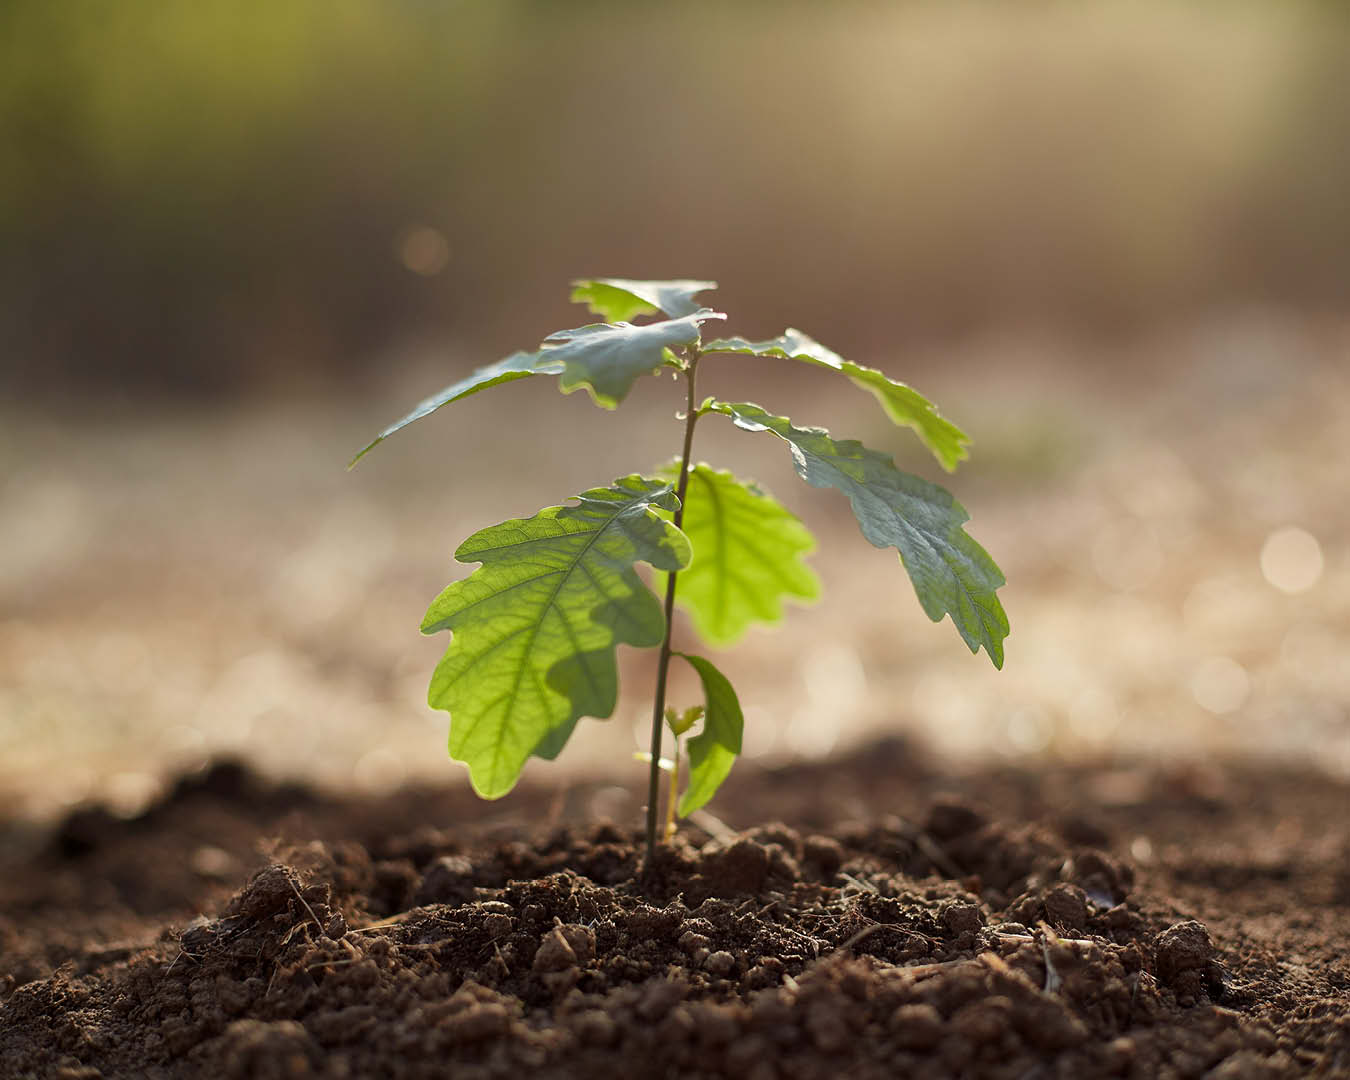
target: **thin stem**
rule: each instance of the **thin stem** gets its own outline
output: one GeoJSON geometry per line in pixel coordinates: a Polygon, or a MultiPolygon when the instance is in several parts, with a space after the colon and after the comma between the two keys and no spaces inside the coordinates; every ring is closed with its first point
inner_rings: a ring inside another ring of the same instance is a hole
{"type": "MultiPolygon", "coordinates": [[[[677,573],[672,571],[668,575],[664,605],[665,631],[659,657],[653,710],[646,832],[646,860],[648,871],[653,867],[657,839],[660,786],[660,763],[668,670],[672,653],[671,641],[677,573]]],[[[693,347],[684,371],[687,390],[687,404],[683,448],[676,491],[679,506],[672,517],[677,529],[682,526],[694,429],[698,418],[696,402],[696,369],[701,353],[693,347]]]]}
{"type": "Polygon", "coordinates": [[[667,799],[663,838],[668,844],[675,832],[675,822],[678,793],[680,766],[680,739],[677,734],[673,739],[672,767],[667,799]]]}

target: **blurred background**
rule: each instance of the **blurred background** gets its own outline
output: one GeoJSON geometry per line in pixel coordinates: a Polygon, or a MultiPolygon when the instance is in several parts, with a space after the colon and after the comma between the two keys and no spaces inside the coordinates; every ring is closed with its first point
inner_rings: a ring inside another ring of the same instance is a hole
{"type": "MultiPolygon", "coordinates": [[[[678,448],[677,387],[645,379],[617,415],[529,379],[455,407],[393,439],[349,475],[343,466],[386,423],[467,370],[590,318],[567,303],[568,281],[584,276],[715,278],[731,331],[764,338],[795,324],[850,358],[914,383],[975,437],[973,459],[949,480],[864,397],[814,371],[728,357],[706,373],[707,391],[749,399],[894,453],[900,465],[951,486],[1010,580],[1003,594],[1014,628],[1002,674],[925,619],[895,558],[864,543],[838,497],[801,486],[779,448],[707,421],[696,454],[761,480],[818,532],[825,600],[719,658],[747,705],[747,758],[822,756],[882,731],[913,735],[960,759],[1036,755],[1204,759],[1236,753],[1350,771],[1350,45],[1350,23],[1337,5],[1308,3],[575,3],[397,0],[10,1],[0,7],[0,811],[44,819],[94,797],[134,814],[174,772],[234,753],[275,774],[375,792],[420,779],[467,782],[443,751],[447,719],[424,705],[425,683],[446,642],[416,632],[425,604],[464,570],[450,554],[468,532],[666,459],[678,448]]],[[[529,767],[545,783],[641,769],[614,749],[645,723],[651,657],[629,653],[615,719],[584,723],[558,765],[529,767]]]]}

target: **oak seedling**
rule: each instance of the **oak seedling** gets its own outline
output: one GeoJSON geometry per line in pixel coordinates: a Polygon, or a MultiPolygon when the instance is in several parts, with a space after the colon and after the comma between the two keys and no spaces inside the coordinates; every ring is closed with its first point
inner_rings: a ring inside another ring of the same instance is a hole
{"type": "Polygon", "coordinates": [[[571,296],[605,321],[551,334],[537,348],[480,368],[427,399],[376,437],[351,464],[399,429],[453,402],[524,377],[554,376],[563,394],[585,389],[600,408],[617,409],[638,378],[671,370],[684,382],[683,445],[676,463],[583,492],[571,503],[481,529],[459,545],[454,558],[480,567],[447,587],[432,603],[421,625],[424,633],[451,630],[452,639],[430,682],[429,704],[450,713],[449,754],[467,765],[475,792],[491,800],[509,792],[530,756],[554,759],[582,717],[608,718],[618,702],[617,645],[660,649],[653,697],[646,834],[648,862],[657,844],[663,726],[675,737],[670,805],[684,817],[705,805],[728,775],[741,749],[743,715],[733,686],[708,658],[672,647],[674,607],[686,609],[696,634],[713,647],[733,644],[753,624],[778,622],[786,601],[810,602],[819,595],[819,581],[804,560],[815,542],[801,521],[756,484],[693,460],[695,426],[705,417],[723,417],[745,432],[770,435],[786,444],[798,476],[814,487],[836,489],[847,497],[865,539],[878,548],[895,547],[926,614],[935,622],[948,616],[973,654],[981,648],[1000,669],[1009,623],[997,593],[1005,578],[989,554],[962,528],[969,515],[946,489],[898,469],[889,455],[815,427],[803,427],[756,404],[697,397],[697,378],[709,357],[746,354],[808,364],[834,372],[874,396],[891,422],[911,429],[949,473],[968,456],[969,438],[920,393],[878,370],[851,363],[796,329],[762,342],[735,337],[705,339],[705,331],[727,317],[695,299],[716,287],[712,281],[598,279],[576,282],[571,296]],[[703,686],[704,704],[689,711],[666,709],[669,663],[676,657],[691,665],[703,686]],[[681,736],[687,758],[687,785],[676,801],[681,736]],[[636,571],[637,563],[648,563],[664,602],[636,571]]]}

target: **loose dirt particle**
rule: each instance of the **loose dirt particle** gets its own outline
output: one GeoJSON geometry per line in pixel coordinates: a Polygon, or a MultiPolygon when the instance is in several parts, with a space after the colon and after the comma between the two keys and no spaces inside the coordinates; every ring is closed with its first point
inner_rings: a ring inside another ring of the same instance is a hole
{"type": "Polygon", "coordinates": [[[273,864],[257,872],[232,903],[229,913],[256,920],[287,910],[291,903],[299,900],[300,892],[298,880],[293,870],[285,865],[273,864]]]}
{"type": "Polygon", "coordinates": [[[704,871],[714,895],[729,896],[758,892],[769,872],[770,866],[770,854],[764,846],[750,839],[741,839],[724,848],[713,845],[710,850],[705,850],[704,871]]]}
{"type": "Polygon", "coordinates": [[[1088,921],[1088,904],[1086,895],[1083,889],[1075,885],[1062,883],[1047,891],[1043,901],[1047,919],[1053,925],[1067,931],[1080,931],[1086,928],[1088,921]]]}
{"type": "Polygon", "coordinates": [[[1159,979],[1166,984],[1172,984],[1182,973],[1205,969],[1213,956],[1213,945],[1206,927],[1197,921],[1191,920],[1170,926],[1159,935],[1155,943],[1155,952],[1159,979]]]}
{"type": "Polygon", "coordinates": [[[699,950],[707,951],[712,941],[706,936],[692,931],[687,931],[680,936],[678,942],[679,948],[687,954],[692,954],[699,950]]]}
{"type": "Polygon", "coordinates": [[[449,1017],[439,1026],[451,1042],[457,1044],[475,1043],[505,1035],[511,1026],[510,1012],[501,1004],[489,1002],[475,1004],[449,1017]]]}
{"type": "Polygon", "coordinates": [[[948,840],[974,832],[985,825],[987,819],[982,812],[969,804],[951,796],[939,796],[931,805],[926,819],[925,830],[934,838],[940,841],[948,840]]]}
{"type": "Polygon", "coordinates": [[[558,929],[574,953],[579,964],[584,965],[589,963],[596,957],[596,938],[594,930],[588,926],[577,924],[563,924],[558,929]]]}
{"type": "Polygon", "coordinates": [[[808,868],[815,871],[818,877],[830,881],[844,861],[845,853],[843,846],[834,837],[811,835],[806,838],[803,844],[803,857],[808,868]]]}
{"type": "Polygon", "coordinates": [[[943,1036],[943,1021],[940,1013],[931,1004],[912,1004],[899,1006],[891,1017],[890,1025],[897,1043],[902,1049],[917,1050],[927,1050],[937,1045],[943,1036]]]}
{"type": "Polygon", "coordinates": [[[554,928],[541,942],[535,954],[532,967],[536,973],[549,973],[561,971],[576,966],[578,957],[560,928],[554,928]]]}
{"type": "Polygon", "coordinates": [[[849,1042],[850,1032],[845,1016],[845,1008],[841,1002],[820,1000],[812,1005],[806,1016],[806,1027],[816,1047],[827,1054],[840,1050],[849,1042]]]}
{"type": "Polygon", "coordinates": [[[685,998],[688,987],[684,980],[670,979],[657,979],[647,985],[636,1007],[637,1014],[644,1020],[653,1021],[665,1015],[668,1011],[685,998]]]}
{"type": "Polygon", "coordinates": [[[948,930],[955,934],[978,932],[984,925],[984,918],[978,905],[960,902],[954,902],[942,906],[941,917],[948,930]]]}
{"type": "Polygon", "coordinates": [[[619,1037],[619,1027],[614,1019],[601,1010],[592,1009],[579,1014],[571,1023],[582,1042],[597,1047],[608,1047],[613,1045],[619,1037]]]}
{"type": "Polygon", "coordinates": [[[319,1045],[300,1023],[290,1020],[268,1022],[246,1019],[232,1022],[217,1042],[221,1045],[219,1060],[224,1077],[241,1080],[288,1080],[313,1076],[320,1056],[319,1045]]]}

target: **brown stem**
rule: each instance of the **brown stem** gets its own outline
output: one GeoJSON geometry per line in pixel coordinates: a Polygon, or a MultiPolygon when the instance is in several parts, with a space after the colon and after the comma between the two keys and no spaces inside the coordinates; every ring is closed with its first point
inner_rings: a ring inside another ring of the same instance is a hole
{"type": "MultiPolygon", "coordinates": [[[[660,763],[668,669],[672,653],[671,641],[677,573],[672,571],[668,575],[664,604],[665,632],[660,651],[653,711],[649,774],[649,787],[646,826],[646,865],[649,872],[654,865],[658,826],[658,807],[660,791],[660,763]]],[[[687,406],[683,447],[676,492],[679,504],[672,521],[678,529],[682,524],[694,429],[698,415],[696,397],[696,368],[701,353],[694,347],[684,370],[687,389],[687,406]]]]}

